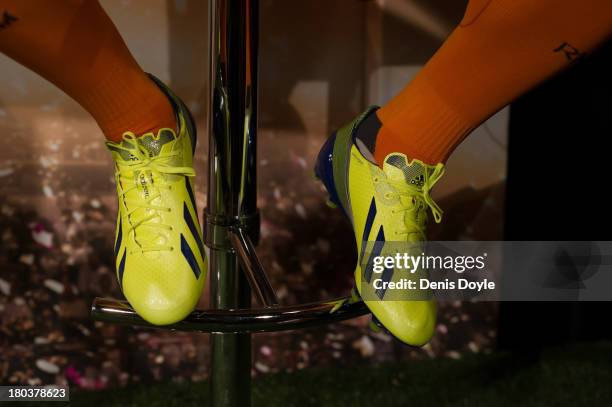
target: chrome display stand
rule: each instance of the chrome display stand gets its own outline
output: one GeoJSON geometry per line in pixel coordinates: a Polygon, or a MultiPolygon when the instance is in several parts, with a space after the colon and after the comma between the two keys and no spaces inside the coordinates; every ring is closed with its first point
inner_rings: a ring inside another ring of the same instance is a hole
{"type": "MultiPolygon", "coordinates": [[[[301,305],[281,306],[254,249],[259,237],[259,215],[256,204],[257,61],[258,53],[258,0],[209,0],[209,9],[211,48],[211,91],[209,142],[208,200],[204,216],[204,229],[206,244],[209,249],[210,301],[212,309],[194,311],[184,321],[160,329],[211,333],[210,396],[209,405],[216,407],[250,407],[251,348],[251,333],[290,330],[341,321],[366,314],[368,310],[362,302],[349,301],[349,297],[301,305]],[[251,292],[262,306],[251,309],[251,292]]],[[[92,306],[92,318],[99,321],[153,327],[137,315],[126,301],[96,298],[92,306]]]]}

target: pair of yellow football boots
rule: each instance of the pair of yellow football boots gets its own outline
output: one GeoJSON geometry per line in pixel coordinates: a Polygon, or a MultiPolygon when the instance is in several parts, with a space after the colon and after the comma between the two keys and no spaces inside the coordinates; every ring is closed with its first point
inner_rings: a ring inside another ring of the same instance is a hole
{"type": "MultiPolygon", "coordinates": [[[[176,129],[162,129],[156,134],[146,134],[139,137],[129,132],[124,134],[122,143],[106,142],[115,160],[115,176],[119,205],[115,246],[117,277],[123,293],[137,313],[152,324],[165,325],[180,321],[193,310],[201,294],[207,274],[207,265],[192,181],[194,176],[193,157],[196,144],[196,129],[187,108],[162,82],[152,78],[173,104],[178,124],[176,129]]],[[[420,242],[425,240],[427,213],[430,209],[438,222],[442,212],[429,196],[430,189],[443,174],[444,165],[430,166],[399,153],[389,154],[382,168],[366,159],[357,146],[355,138],[356,128],[374,109],[369,109],[360,117],[335,133],[324,145],[317,160],[315,172],[328,191],[332,203],[342,208],[352,223],[360,259],[355,270],[355,287],[379,323],[398,339],[408,344],[419,345],[426,343],[433,333],[436,316],[435,303],[431,300],[386,300],[384,291],[374,288],[368,257],[383,252],[386,242],[420,242]]],[[[386,270],[382,277],[388,281],[396,280],[399,275],[392,270],[386,270]]]]}

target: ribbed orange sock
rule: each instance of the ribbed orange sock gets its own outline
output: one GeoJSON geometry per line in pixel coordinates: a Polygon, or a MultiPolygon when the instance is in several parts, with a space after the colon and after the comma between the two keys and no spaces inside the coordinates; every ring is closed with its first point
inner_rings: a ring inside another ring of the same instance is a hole
{"type": "Polygon", "coordinates": [[[11,16],[10,23],[0,30],[0,51],[53,83],[74,99],[93,116],[107,138],[118,142],[125,131],[142,134],[164,127],[176,128],[174,112],[167,98],[148,77],[134,59],[113,23],[96,0],[0,0],[0,15],[11,16]]]}
{"type": "Polygon", "coordinates": [[[470,0],[464,19],[411,83],[377,113],[382,125],[376,138],[374,156],[380,164],[390,152],[401,152],[430,164],[444,162],[461,141],[476,127],[505,105],[547,77],[578,60],[612,33],[612,0],[470,0]]]}

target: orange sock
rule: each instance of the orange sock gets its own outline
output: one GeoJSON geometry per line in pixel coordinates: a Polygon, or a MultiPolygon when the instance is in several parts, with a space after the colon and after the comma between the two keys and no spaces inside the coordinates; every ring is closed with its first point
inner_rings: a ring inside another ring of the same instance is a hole
{"type": "Polygon", "coordinates": [[[430,164],[444,162],[461,141],[476,127],[508,103],[547,77],[578,60],[612,33],[612,0],[470,0],[463,20],[414,80],[386,105],[376,112],[382,124],[375,141],[374,156],[378,163],[382,163],[390,152],[401,152],[430,164]]]}
{"type": "Polygon", "coordinates": [[[5,21],[0,27],[0,51],[53,83],[74,99],[93,116],[107,138],[118,142],[125,131],[143,134],[164,127],[175,128],[176,124],[173,109],[165,96],[141,69],[127,48],[116,28],[97,0],[0,0],[0,22],[5,21]]]}

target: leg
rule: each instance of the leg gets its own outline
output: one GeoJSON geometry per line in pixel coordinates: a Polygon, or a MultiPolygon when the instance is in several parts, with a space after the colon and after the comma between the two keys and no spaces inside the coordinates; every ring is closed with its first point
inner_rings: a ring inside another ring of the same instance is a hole
{"type": "Polygon", "coordinates": [[[116,28],[97,0],[0,0],[0,21],[4,17],[5,22],[0,30],[0,51],[53,83],[74,99],[93,116],[107,138],[113,141],[120,141],[123,133],[128,130],[138,135],[159,130],[164,127],[176,128],[175,116],[168,99],[143,71],[132,56],[116,28]]]}
{"type": "Polygon", "coordinates": [[[566,0],[471,0],[461,23],[417,76],[403,91],[376,113],[382,125],[374,140],[369,142],[377,162],[382,163],[389,153],[399,151],[430,164],[444,162],[460,142],[475,128],[497,111],[538,83],[581,58],[612,33],[612,2],[605,0],[588,0],[584,1],[566,0]]]}

